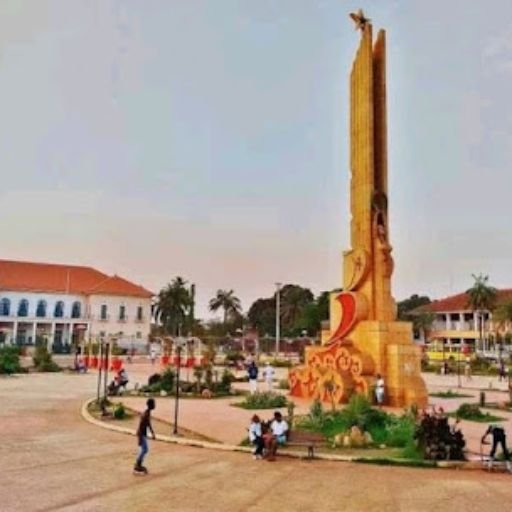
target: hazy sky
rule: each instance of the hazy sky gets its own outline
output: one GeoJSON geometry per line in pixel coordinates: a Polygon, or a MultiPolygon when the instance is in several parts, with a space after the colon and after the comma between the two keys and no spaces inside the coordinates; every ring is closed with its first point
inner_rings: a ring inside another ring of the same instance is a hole
{"type": "Polygon", "coordinates": [[[0,216],[1,258],[91,265],[109,273],[118,273],[155,291],[178,274],[197,284],[200,315],[217,288],[234,288],[246,310],[256,297],[272,295],[275,281],[299,283],[317,292],[341,285],[341,252],[348,247],[348,74],[359,37],[346,14],[362,5],[376,28],[386,27],[388,39],[389,146],[391,238],[395,254],[394,294],[398,300],[416,292],[438,297],[469,288],[472,273],[488,273],[495,287],[512,287],[512,199],[512,1],[386,0],[375,1],[313,0],[86,0],[0,1],[0,216]]]}

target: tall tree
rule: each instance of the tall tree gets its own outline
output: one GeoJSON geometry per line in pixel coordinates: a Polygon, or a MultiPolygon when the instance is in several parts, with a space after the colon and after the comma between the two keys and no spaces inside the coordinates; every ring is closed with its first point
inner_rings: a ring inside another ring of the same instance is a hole
{"type": "Polygon", "coordinates": [[[261,336],[270,335],[274,334],[275,324],[275,320],[276,304],[275,297],[270,298],[258,298],[251,306],[247,314],[248,319],[252,327],[257,329],[261,336]]]}
{"type": "Polygon", "coordinates": [[[171,335],[181,335],[183,330],[187,328],[187,321],[190,317],[190,310],[193,306],[193,300],[190,291],[187,287],[187,283],[183,278],[178,276],[169,284],[160,291],[154,306],[154,315],[157,323],[161,323],[166,332],[171,335]]]}
{"type": "Polygon", "coordinates": [[[407,299],[402,300],[397,303],[397,315],[399,320],[408,321],[414,321],[413,316],[412,318],[411,313],[417,308],[424,305],[430,304],[432,302],[428,296],[421,296],[417,294],[413,294],[407,299]]]}
{"type": "Polygon", "coordinates": [[[481,274],[477,275],[472,274],[474,281],[474,283],[472,287],[465,292],[469,295],[468,302],[468,306],[480,316],[479,327],[480,342],[483,349],[484,331],[484,323],[483,316],[486,311],[491,311],[493,308],[496,300],[497,290],[493,287],[489,285],[489,276],[481,274]]]}
{"type": "Polygon", "coordinates": [[[291,335],[293,330],[294,329],[303,315],[308,305],[314,302],[314,296],[311,290],[297,285],[287,284],[281,289],[280,294],[281,309],[280,313],[283,332],[291,335]]]}
{"type": "Polygon", "coordinates": [[[241,304],[239,298],[234,295],[234,290],[224,290],[218,289],[215,297],[210,300],[209,305],[210,311],[215,312],[219,309],[223,308],[223,322],[226,326],[228,319],[234,319],[241,314],[241,304]]]}

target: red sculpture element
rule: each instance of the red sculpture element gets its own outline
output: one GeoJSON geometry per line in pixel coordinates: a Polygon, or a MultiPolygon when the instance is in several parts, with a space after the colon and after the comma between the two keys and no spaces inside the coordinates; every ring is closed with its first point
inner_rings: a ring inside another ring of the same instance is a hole
{"type": "Polygon", "coordinates": [[[337,340],[343,339],[353,328],[358,320],[357,315],[357,308],[356,295],[352,293],[340,293],[336,298],[340,305],[342,312],[340,323],[335,331],[327,343],[331,343],[337,340]]]}

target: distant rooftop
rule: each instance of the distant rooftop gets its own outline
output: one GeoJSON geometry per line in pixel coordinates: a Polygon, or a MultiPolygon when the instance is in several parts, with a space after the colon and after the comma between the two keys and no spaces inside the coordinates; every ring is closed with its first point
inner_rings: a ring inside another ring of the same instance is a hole
{"type": "MultiPolygon", "coordinates": [[[[439,313],[445,312],[472,311],[471,307],[469,305],[469,295],[466,293],[461,293],[456,295],[450,296],[442,299],[436,300],[429,304],[418,307],[415,311],[439,313]]],[[[496,304],[497,305],[512,301],[512,289],[502,289],[497,291],[496,304]]]]}
{"type": "Polygon", "coordinates": [[[150,298],[154,295],[151,291],[118,276],[109,276],[91,267],[70,265],[5,260],[0,260],[0,290],[35,292],[82,294],[115,295],[150,298]]]}

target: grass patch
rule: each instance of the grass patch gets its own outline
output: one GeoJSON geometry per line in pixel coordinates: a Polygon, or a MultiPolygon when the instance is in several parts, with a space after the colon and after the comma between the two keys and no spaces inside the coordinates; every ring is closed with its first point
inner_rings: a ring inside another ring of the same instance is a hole
{"type": "Polygon", "coordinates": [[[353,425],[357,426],[363,431],[369,432],[375,445],[385,444],[387,447],[404,448],[413,440],[416,426],[412,414],[395,415],[387,413],[371,406],[368,400],[361,395],[354,395],[344,409],[337,411],[324,412],[320,403],[316,401],[312,406],[308,416],[296,419],[296,428],[321,433],[328,439],[333,439],[339,434],[347,433],[353,425]]]}
{"type": "Polygon", "coordinates": [[[244,401],[232,404],[234,406],[250,410],[267,409],[275,409],[285,407],[289,404],[288,403],[285,396],[277,393],[267,392],[258,392],[251,395],[247,395],[244,401]]]}
{"type": "Polygon", "coordinates": [[[495,416],[487,412],[482,412],[477,404],[472,404],[464,403],[459,407],[455,413],[449,413],[448,416],[481,423],[489,423],[501,421],[505,421],[503,417],[495,416]]]}
{"type": "Polygon", "coordinates": [[[442,392],[430,393],[429,396],[433,397],[450,399],[463,398],[474,398],[474,395],[462,394],[463,393],[454,392],[451,390],[450,390],[442,392]]]}
{"type": "Polygon", "coordinates": [[[353,462],[386,466],[401,466],[423,468],[433,468],[437,467],[436,461],[426,460],[408,460],[406,459],[402,460],[398,459],[378,458],[368,458],[362,457],[353,459],[353,462]]]}

